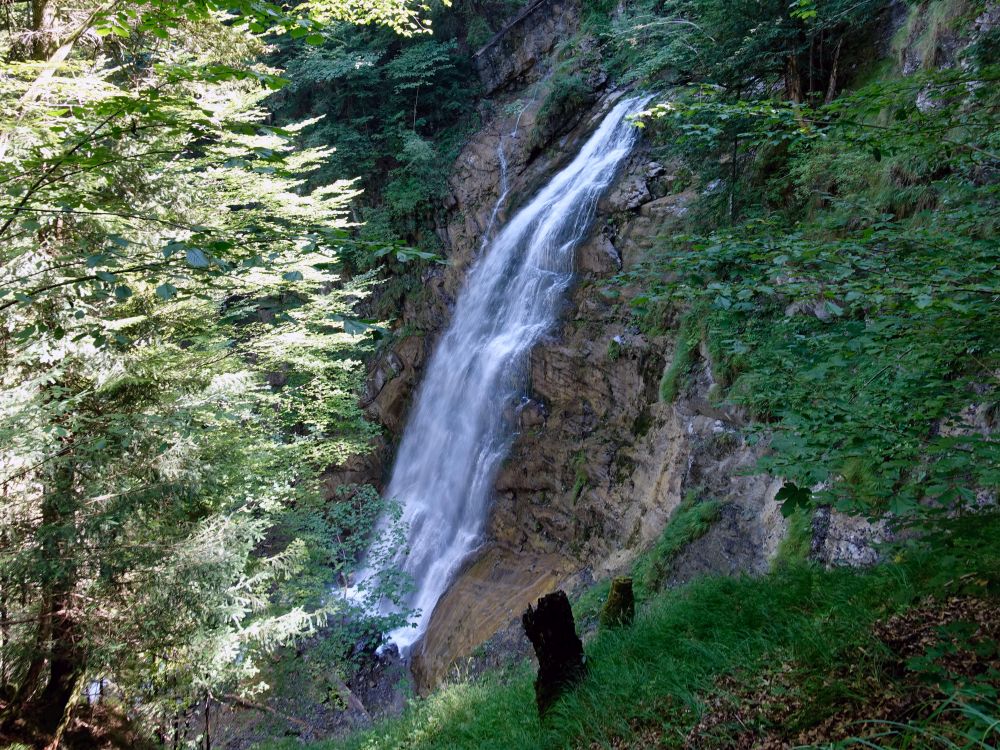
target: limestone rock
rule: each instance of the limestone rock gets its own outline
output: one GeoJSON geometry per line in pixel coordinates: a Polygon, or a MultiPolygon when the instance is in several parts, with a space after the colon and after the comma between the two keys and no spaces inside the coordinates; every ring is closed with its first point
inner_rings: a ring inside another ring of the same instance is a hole
{"type": "Polygon", "coordinates": [[[547,414],[543,404],[533,399],[526,399],[519,408],[518,415],[519,425],[521,430],[536,428],[544,425],[546,420],[547,414]]]}
{"type": "Polygon", "coordinates": [[[665,174],[666,170],[663,165],[655,161],[651,161],[645,166],[644,174],[647,179],[653,179],[665,174]]]}
{"type": "Polygon", "coordinates": [[[581,272],[601,276],[609,275],[621,269],[622,263],[619,253],[609,238],[602,234],[598,234],[578,248],[576,255],[577,269],[581,272]]]}
{"type": "Polygon", "coordinates": [[[871,565],[879,561],[880,557],[878,546],[890,537],[885,522],[872,523],[863,517],[849,516],[825,506],[816,511],[813,521],[813,537],[811,551],[811,557],[829,566],[840,566],[859,567],[871,565]]]}
{"type": "Polygon", "coordinates": [[[634,175],[611,190],[607,197],[601,202],[600,208],[608,212],[629,211],[636,209],[652,200],[652,196],[649,190],[644,177],[640,175],[634,175]]]}
{"type": "Polygon", "coordinates": [[[365,387],[361,403],[367,414],[395,433],[401,432],[410,403],[426,354],[426,341],[423,336],[413,335],[402,339],[376,360],[365,387]]]}

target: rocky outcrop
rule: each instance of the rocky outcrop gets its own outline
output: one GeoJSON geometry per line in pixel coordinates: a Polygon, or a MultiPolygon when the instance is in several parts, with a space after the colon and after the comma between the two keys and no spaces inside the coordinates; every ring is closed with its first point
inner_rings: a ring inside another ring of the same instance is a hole
{"type": "Polygon", "coordinates": [[[523,86],[539,78],[539,63],[547,64],[549,55],[558,41],[568,38],[579,24],[580,0],[537,0],[531,3],[501,29],[490,41],[474,54],[473,59],[484,87],[484,94],[489,96],[508,84],[523,86]]]}
{"type": "Polygon", "coordinates": [[[401,434],[411,395],[418,383],[428,351],[426,337],[419,333],[402,336],[391,347],[384,350],[377,356],[369,369],[369,373],[360,402],[368,417],[381,424],[393,435],[401,434]]]}

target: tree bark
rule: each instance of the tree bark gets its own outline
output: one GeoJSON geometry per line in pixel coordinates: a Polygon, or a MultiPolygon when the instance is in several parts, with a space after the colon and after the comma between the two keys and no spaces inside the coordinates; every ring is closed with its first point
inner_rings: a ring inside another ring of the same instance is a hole
{"type": "Polygon", "coordinates": [[[824,101],[827,104],[831,103],[836,96],[839,61],[843,40],[842,36],[836,45],[833,59],[832,66],[827,89],[824,101]]]}
{"type": "Polygon", "coordinates": [[[46,662],[46,648],[50,635],[51,619],[47,608],[43,608],[39,615],[35,641],[34,653],[13,697],[0,718],[0,726],[4,726],[9,722],[14,722],[27,714],[26,706],[37,691],[41,682],[46,662]]]}
{"type": "MultiPolygon", "coordinates": [[[[44,560],[51,566],[46,576],[40,583],[43,593],[35,651],[30,667],[11,706],[11,718],[27,718],[40,730],[52,734],[63,724],[79,681],[84,673],[85,657],[79,644],[79,632],[72,605],[72,595],[77,575],[72,548],[76,535],[75,515],[77,510],[75,487],[76,477],[74,465],[69,461],[54,468],[42,500],[42,522],[36,533],[44,560]],[[47,679],[41,684],[44,665],[48,667],[47,679]]],[[[72,437],[65,437],[64,445],[72,444],[72,437]]]]}
{"type": "Polygon", "coordinates": [[[36,703],[35,714],[40,727],[48,731],[53,731],[63,722],[78,682],[83,674],[83,661],[78,644],[78,634],[75,622],[66,610],[68,603],[58,598],[53,611],[62,611],[62,615],[53,615],[52,640],[49,655],[49,675],[48,680],[36,703]]]}
{"type": "Polygon", "coordinates": [[[55,2],[51,0],[31,0],[31,33],[29,49],[30,59],[38,61],[48,60],[54,53],[58,46],[55,28],[56,12],[55,2]]]}
{"type": "Polygon", "coordinates": [[[538,676],[535,681],[536,702],[540,718],[544,716],[563,692],[583,678],[586,672],[585,658],[581,641],[576,632],[571,606],[564,591],[560,590],[538,599],[537,610],[529,606],[522,618],[525,633],[533,645],[539,664],[538,676]]]}
{"type": "Polygon", "coordinates": [[[604,628],[626,627],[632,624],[635,614],[635,604],[632,577],[620,577],[614,579],[606,602],[600,614],[600,625],[604,628]]]}
{"type": "Polygon", "coordinates": [[[787,58],[785,72],[785,85],[786,95],[789,100],[797,104],[801,104],[803,100],[803,96],[801,74],[799,69],[797,56],[793,54],[787,58]]]}

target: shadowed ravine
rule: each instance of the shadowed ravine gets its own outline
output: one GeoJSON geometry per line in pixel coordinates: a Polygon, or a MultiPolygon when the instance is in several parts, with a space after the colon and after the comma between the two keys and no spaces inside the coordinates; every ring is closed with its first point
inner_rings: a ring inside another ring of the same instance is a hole
{"type": "Polygon", "coordinates": [[[626,117],[640,110],[647,98],[632,98],[615,105],[572,162],[511,218],[477,260],[456,303],[452,321],[434,351],[402,439],[386,495],[402,503],[404,523],[408,526],[409,552],[397,562],[416,584],[406,604],[418,611],[411,626],[400,627],[389,636],[404,654],[424,634],[433,609],[465,559],[481,542],[497,471],[508,452],[515,432],[511,419],[524,393],[527,357],[534,345],[552,328],[572,278],[574,249],[587,233],[598,201],[636,141],[638,131],[626,117]]]}

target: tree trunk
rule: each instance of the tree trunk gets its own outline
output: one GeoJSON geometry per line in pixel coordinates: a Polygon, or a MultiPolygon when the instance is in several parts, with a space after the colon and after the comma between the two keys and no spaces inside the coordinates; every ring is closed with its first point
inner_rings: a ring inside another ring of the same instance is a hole
{"type": "Polygon", "coordinates": [[[55,31],[56,9],[54,0],[31,0],[31,33],[29,49],[30,59],[37,61],[46,61],[54,54],[58,46],[57,36],[55,31]]]}
{"type": "Polygon", "coordinates": [[[837,88],[837,82],[839,62],[840,55],[843,42],[843,36],[836,45],[834,54],[830,76],[824,101],[827,105],[835,99],[837,88]]]}
{"type": "Polygon", "coordinates": [[[46,663],[46,647],[50,637],[51,618],[49,614],[49,609],[45,606],[38,617],[38,623],[35,635],[35,645],[31,660],[24,674],[21,678],[14,696],[0,717],[0,727],[27,715],[27,705],[37,691],[41,682],[46,663]]]}
{"type": "Polygon", "coordinates": [[[585,660],[582,643],[576,632],[571,606],[564,591],[560,590],[538,599],[537,610],[529,606],[522,619],[525,632],[533,646],[540,666],[535,683],[536,701],[539,714],[542,718],[558,698],[566,689],[582,679],[586,672],[585,660]]]}
{"type": "MultiPolygon", "coordinates": [[[[49,564],[49,571],[41,583],[44,593],[40,634],[36,659],[44,655],[48,668],[48,676],[44,686],[27,704],[28,715],[37,727],[51,734],[62,724],[72,700],[78,680],[83,676],[85,660],[79,641],[79,630],[73,614],[72,594],[77,578],[73,546],[77,537],[76,522],[77,502],[75,486],[76,474],[72,460],[54,466],[42,502],[42,523],[36,532],[44,560],[49,564]]],[[[68,436],[63,439],[63,448],[71,448],[73,438],[68,436]]]]}
{"type": "Polygon", "coordinates": [[[635,614],[635,604],[632,577],[620,577],[614,579],[606,602],[600,614],[600,625],[604,628],[626,627],[632,624],[635,614]]]}
{"type": "Polygon", "coordinates": [[[72,707],[76,705],[81,696],[83,685],[83,675],[79,675],[74,681],[70,695],[62,712],[62,718],[53,733],[52,739],[44,750],[59,750],[62,746],[62,738],[71,723],[72,713],[72,707]]]}
{"type": "Polygon", "coordinates": [[[78,640],[77,627],[68,610],[69,602],[59,598],[53,610],[52,640],[49,655],[49,678],[36,703],[34,710],[39,726],[47,731],[53,731],[63,722],[78,682],[83,674],[83,659],[77,644],[78,640]]]}
{"type": "Polygon", "coordinates": [[[785,88],[787,98],[794,103],[799,104],[803,103],[803,95],[801,75],[798,64],[798,60],[796,55],[790,55],[787,59],[785,73],[785,88]]]}
{"type": "MultiPolygon", "coordinates": [[[[6,692],[11,677],[9,660],[6,656],[11,638],[10,631],[10,610],[8,604],[12,587],[10,578],[3,576],[0,580],[0,691],[6,692]]],[[[0,547],[7,550],[8,544],[8,537],[7,530],[0,531],[0,547]]],[[[0,497],[7,498],[6,485],[0,497]]]]}

